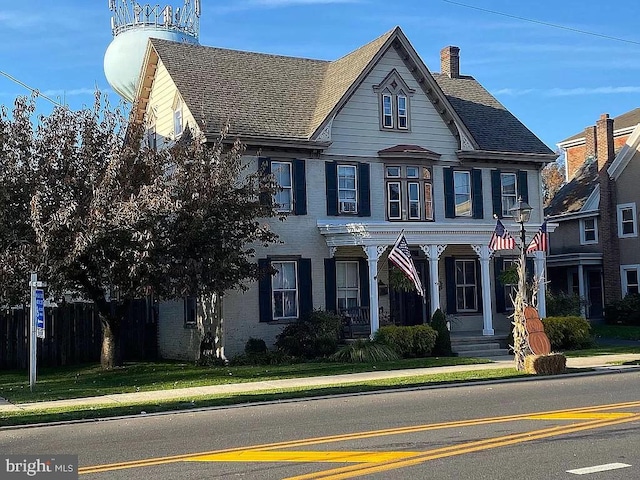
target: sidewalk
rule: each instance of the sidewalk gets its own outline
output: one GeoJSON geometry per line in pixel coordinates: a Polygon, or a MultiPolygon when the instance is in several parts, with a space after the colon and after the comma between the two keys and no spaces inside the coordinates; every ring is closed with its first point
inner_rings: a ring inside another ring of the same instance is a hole
{"type": "MultiPolygon", "coordinates": [[[[0,413],[33,411],[54,408],[104,405],[111,406],[150,403],[181,398],[211,396],[225,394],[246,394],[269,390],[345,385],[372,380],[439,374],[455,372],[488,370],[514,367],[513,356],[491,357],[492,363],[482,364],[424,368],[401,370],[367,372],[363,373],[289,379],[197,387],[169,390],[116,394],[102,396],[45,402],[26,403],[13,405],[0,397],[0,413]]],[[[640,369],[640,365],[620,366],[611,363],[627,362],[640,360],[640,353],[571,358],[567,358],[567,368],[591,368],[597,373],[617,372],[623,369],[635,368],[640,369]]]]}

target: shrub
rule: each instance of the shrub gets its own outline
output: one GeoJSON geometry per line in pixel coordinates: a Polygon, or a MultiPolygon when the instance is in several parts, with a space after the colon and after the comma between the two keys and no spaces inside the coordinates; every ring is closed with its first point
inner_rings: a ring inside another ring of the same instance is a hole
{"type": "Polygon", "coordinates": [[[342,322],[342,318],[338,315],[331,312],[319,310],[314,310],[302,318],[297,322],[287,325],[276,338],[275,347],[282,353],[294,357],[310,359],[329,356],[337,350],[342,322]]]}
{"type": "Polygon", "coordinates": [[[425,357],[431,355],[436,341],[437,334],[435,330],[429,326],[425,325],[407,326],[392,326],[381,327],[375,334],[375,341],[388,345],[397,352],[404,358],[425,357]]]}
{"type": "Polygon", "coordinates": [[[330,360],[338,362],[357,363],[367,363],[382,362],[398,360],[401,356],[390,346],[383,343],[366,339],[360,339],[355,342],[342,348],[330,356],[330,360]]]}
{"type": "Polygon", "coordinates": [[[581,308],[585,305],[586,301],[576,294],[569,294],[562,292],[552,293],[554,292],[547,291],[545,299],[546,299],[546,309],[547,315],[551,317],[572,316],[581,316],[581,308]]]}
{"type": "Polygon", "coordinates": [[[437,333],[436,339],[432,354],[435,356],[452,356],[453,352],[452,351],[450,335],[449,329],[447,327],[446,317],[440,309],[437,309],[434,313],[431,319],[430,325],[437,333]]]}
{"type": "Polygon", "coordinates": [[[605,323],[612,325],[617,325],[640,326],[640,294],[632,294],[625,297],[625,298],[605,306],[605,323]]]}
{"type": "Polygon", "coordinates": [[[566,317],[549,317],[542,319],[544,330],[550,341],[553,350],[571,350],[585,348],[591,346],[593,343],[590,324],[586,319],[576,316],[568,316],[566,317]]]}
{"type": "Polygon", "coordinates": [[[262,354],[266,353],[268,349],[264,340],[263,339],[249,338],[245,345],[244,351],[246,355],[257,354],[262,354]]]}
{"type": "Polygon", "coordinates": [[[548,355],[529,355],[525,357],[525,370],[527,373],[541,375],[554,375],[564,373],[566,369],[566,357],[561,354],[550,354],[548,355]]]}

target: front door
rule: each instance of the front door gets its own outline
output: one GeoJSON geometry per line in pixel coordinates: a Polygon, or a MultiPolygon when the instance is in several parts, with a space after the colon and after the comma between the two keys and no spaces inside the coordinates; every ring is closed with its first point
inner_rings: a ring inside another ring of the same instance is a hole
{"type": "Polygon", "coordinates": [[[588,308],[588,318],[592,319],[595,318],[602,318],[603,314],[603,302],[602,281],[601,272],[598,270],[590,270],[586,272],[587,280],[587,298],[589,307],[588,308]]]}
{"type": "Polygon", "coordinates": [[[423,324],[429,320],[428,313],[430,310],[428,295],[428,262],[423,259],[413,259],[423,286],[426,291],[427,299],[426,305],[423,301],[423,298],[416,293],[415,290],[409,291],[401,289],[395,289],[391,284],[389,293],[390,295],[391,321],[397,325],[405,325],[407,326],[423,324]]]}

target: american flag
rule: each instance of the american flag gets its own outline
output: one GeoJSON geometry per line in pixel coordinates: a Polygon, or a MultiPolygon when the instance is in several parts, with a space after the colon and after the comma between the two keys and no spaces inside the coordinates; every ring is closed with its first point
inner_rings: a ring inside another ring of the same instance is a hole
{"type": "Polygon", "coordinates": [[[548,243],[547,224],[546,220],[541,226],[537,233],[534,236],[528,246],[526,252],[528,253],[536,251],[541,251],[546,252],[548,249],[548,243]]]}
{"type": "Polygon", "coordinates": [[[411,256],[407,242],[403,232],[401,232],[387,258],[395,265],[414,283],[416,290],[419,295],[424,297],[424,292],[421,281],[411,256]]]}
{"type": "Polygon", "coordinates": [[[492,250],[507,250],[515,248],[515,240],[509,233],[504,226],[500,220],[498,220],[496,226],[494,233],[492,235],[488,246],[492,250]]]}

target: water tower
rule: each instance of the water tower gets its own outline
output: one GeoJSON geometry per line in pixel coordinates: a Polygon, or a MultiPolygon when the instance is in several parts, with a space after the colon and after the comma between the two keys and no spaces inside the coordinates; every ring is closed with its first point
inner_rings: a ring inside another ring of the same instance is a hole
{"type": "Polygon", "coordinates": [[[183,6],[174,9],[170,4],[165,6],[144,4],[134,0],[109,0],[109,7],[112,12],[111,25],[114,38],[106,51],[104,59],[104,69],[106,78],[113,89],[128,102],[133,102],[148,40],[150,37],[194,44],[198,44],[201,9],[200,0],[184,0],[183,6]]]}

